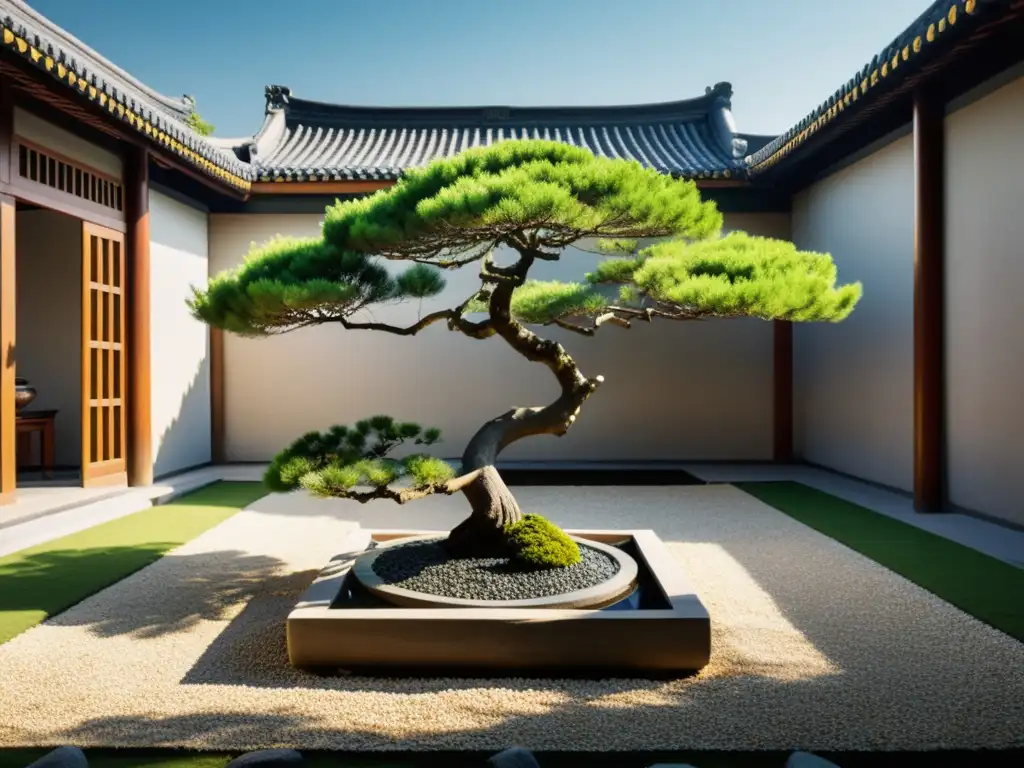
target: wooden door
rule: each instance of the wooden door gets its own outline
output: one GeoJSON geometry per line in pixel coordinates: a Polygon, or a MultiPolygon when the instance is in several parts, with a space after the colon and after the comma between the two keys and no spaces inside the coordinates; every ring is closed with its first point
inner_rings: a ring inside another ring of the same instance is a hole
{"type": "Polygon", "coordinates": [[[86,487],[127,483],[126,458],[127,418],[126,410],[125,277],[124,234],[83,221],[82,342],[82,483],[86,487]]]}

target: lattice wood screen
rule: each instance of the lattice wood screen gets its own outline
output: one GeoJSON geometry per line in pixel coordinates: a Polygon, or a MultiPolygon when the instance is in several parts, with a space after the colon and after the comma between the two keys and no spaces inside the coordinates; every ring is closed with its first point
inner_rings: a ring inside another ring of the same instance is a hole
{"type": "Polygon", "coordinates": [[[126,439],[127,417],[125,405],[126,391],[125,296],[125,256],[123,234],[83,221],[83,405],[82,412],[83,468],[82,472],[84,485],[91,485],[122,481],[126,476],[126,439]]]}
{"type": "Polygon", "coordinates": [[[18,148],[18,172],[22,178],[42,184],[56,190],[122,213],[124,207],[124,196],[122,184],[76,164],[47,150],[19,141],[18,148]]]}

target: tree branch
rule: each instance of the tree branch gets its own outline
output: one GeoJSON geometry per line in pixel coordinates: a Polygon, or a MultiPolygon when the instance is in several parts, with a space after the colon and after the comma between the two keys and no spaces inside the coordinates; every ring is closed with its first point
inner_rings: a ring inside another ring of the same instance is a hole
{"type": "Polygon", "coordinates": [[[337,320],[346,330],[369,330],[385,332],[401,336],[410,336],[415,335],[429,326],[437,322],[449,319],[454,310],[443,310],[426,315],[417,322],[410,326],[404,327],[395,326],[383,323],[371,322],[364,323],[360,322],[352,322],[343,317],[337,320]]]}
{"type": "Polygon", "coordinates": [[[479,292],[464,301],[454,309],[442,310],[428,314],[412,325],[407,327],[395,326],[386,323],[368,322],[352,322],[343,317],[336,319],[346,330],[369,330],[385,332],[401,336],[413,336],[433,324],[442,321],[447,321],[449,330],[457,330],[472,338],[481,339],[487,338],[494,333],[489,321],[473,322],[465,319],[463,313],[471,301],[478,296],[479,292]]]}
{"type": "Polygon", "coordinates": [[[332,492],[331,497],[353,500],[364,504],[374,500],[382,499],[389,500],[402,504],[437,494],[450,495],[461,491],[468,485],[478,479],[483,470],[476,469],[446,482],[422,487],[399,489],[394,489],[387,486],[383,486],[367,491],[354,491],[347,489],[332,492]]]}

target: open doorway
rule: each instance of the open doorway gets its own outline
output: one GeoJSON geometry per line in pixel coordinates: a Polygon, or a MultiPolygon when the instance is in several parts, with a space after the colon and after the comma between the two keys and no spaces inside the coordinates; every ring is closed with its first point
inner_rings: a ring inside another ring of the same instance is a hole
{"type": "Polygon", "coordinates": [[[125,272],[123,235],[63,213],[19,202],[16,213],[16,427],[17,487],[117,487],[126,485],[126,417],[125,272]]]}
{"type": "Polygon", "coordinates": [[[54,485],[82,486],[82,316],[83,289],[82,248],[83,228],[80,219],[55,211],[18,202],[16,214],[16,252],[17,406],[17,484],[19,488],[54,485]]]}

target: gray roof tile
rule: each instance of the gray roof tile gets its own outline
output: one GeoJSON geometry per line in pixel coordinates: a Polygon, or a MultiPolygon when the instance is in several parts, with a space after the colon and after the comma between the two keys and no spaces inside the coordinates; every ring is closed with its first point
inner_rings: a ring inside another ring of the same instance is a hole
{"type": "Polygon", "coordinates": [[[591,150],[599,156],[634,160],[661,172],[689,178],[742,177],[745,173],[746,141],[730,130],[731,86],[720,82],[699,98],[662,104],[598,107],[505,107],[399,108],[334,105],[294,98],[287,87],[267,87],[267,119],[257,135],[235,147],[240,156],[251,161],[256,180],[310,180],[395,179],[408,169],[422,166],[439,157],[449,157],[469,147],[489,146],[509,139],[536,138],[561,141],[591,150]]]}

